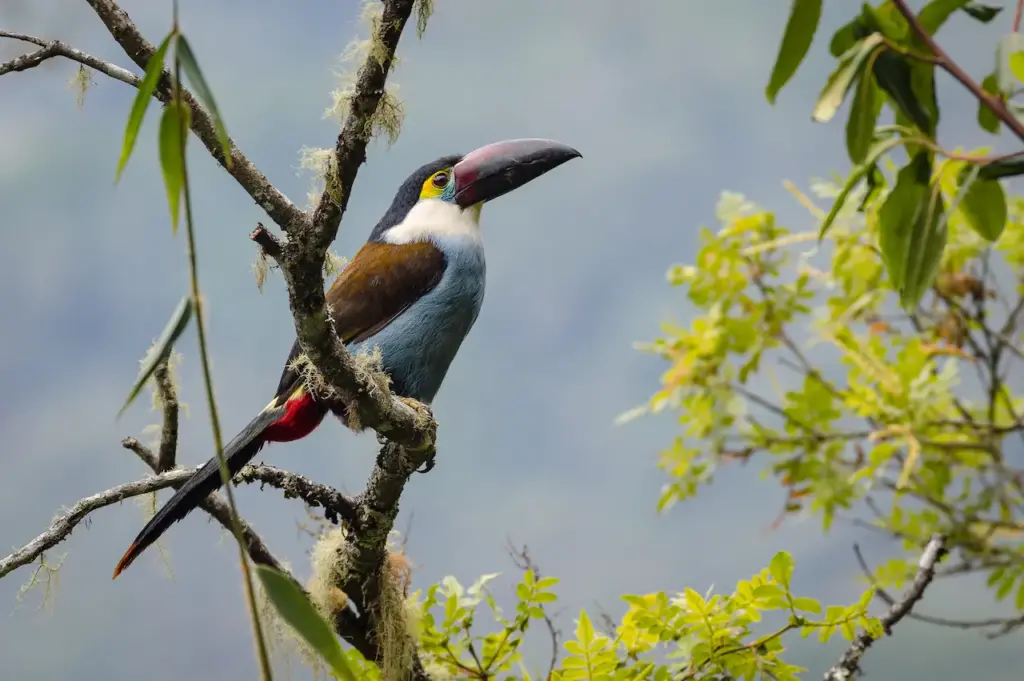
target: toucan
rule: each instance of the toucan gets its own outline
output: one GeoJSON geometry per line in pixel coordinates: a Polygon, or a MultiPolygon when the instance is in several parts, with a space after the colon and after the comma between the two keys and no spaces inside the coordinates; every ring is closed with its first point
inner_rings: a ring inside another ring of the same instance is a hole
{"type": "MultiPolygon", "coordinates": [[[[382,369],[389,376],[393,393],[428,405],[433,401],[456,354],[478,317],[485,291],[485,258],[479,223],[482,205],[518,188],[581,154],[565,144],[545,139],[517,139],[490,144],[463,155],[447,155],[420,167],[405,180],[366,242],[325,293],[335,331],[351,353],[379,349],[382,369]]],[[[296,441],[315,431],[329,411],[343,419],[345,406],[312,393],[294,362],[302,350],[295,339],[272,400],[222,451],[231,475],[238,473],[267,443],[296,441]]],[[[182,519],[222,484],[218,460],[214,456],[184,483],[141,530],[117,564],[114,579],[174,523],[182,519]]]]}

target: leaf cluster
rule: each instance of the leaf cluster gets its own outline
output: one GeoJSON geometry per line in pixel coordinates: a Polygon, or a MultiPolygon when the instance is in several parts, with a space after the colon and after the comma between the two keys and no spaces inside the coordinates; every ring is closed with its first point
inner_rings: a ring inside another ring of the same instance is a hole
{"type": "MultiPolygon", "coordinates": [[[[996,51],[996,69],[977,84],[937,46],[932,36],[956,13],[987,24],[997,17],[1002,9],[966,0],[931,0],[915,16],[902,0],[887,0],[876,5],[863,3],[860,13],[834,33],[828,47],[837,63],[813,107],[812,119],[823,123],[832,120],[847,99],[851,100],[846,125],[846,147],[853,166],[829,213],[821,221],[820,234],[825,236],[854,188],[865,183],[871,191],[887,180],[878,162],[901,146],[908,157],[879,216],[882,236],[879,243],[891,286],[898,291],[903,308],[913,310],[934,281],[948,240],[948,215],[958,206],[969,224],[984,240],[997,241],[1006,224],[1007,200],[999,179],[1024,173],[1024,157],[1020,153],[1003,156],[964,155],[945,150],[938,141],[940,109],[935,80],[936,68],[946,70],[978,99],[978,124],[989,133],[998,134],[1002,120],[1024,141],[1019,106],[1012,100],[1024,82],[1024,43],[1015,31],[1001,41],[996,51]],[[940,158],[956,158],[960,163],[951,180],[957,188],[952,199],[947,198],[936,183],[940,158]],[[879,125],[883,110],[892,115],[892,123],[879,125]]],[[[818,28],[823,0],[794,0],[765,94],[772,103],[804,61],[818,28]]]]}
{"type": "MultiPolygon", "coordinates": [[[[1007,201],[1007,228],[993,245],[975,230],[955,179],[961,161],[947,159],[927,181],[946,206],[947,243],[936,266],[937,275],[912,313],[905,311],[891,285],[892,265],[883,258],[893,194],[904,191],[899,182],[856,188],[822,241],[816,229],[796,232],[780,223],[775,214],[735,194],[724,194],[719,205],[719,229],[701,229],[701,245],[692,263],[673,266],[668,275],[696,312],[687,324],[664,323],[660,337],[639,347],[667,362],[658,391],[624,418],[669,411],[678,417],[679,434],[661,454],[658,463],[668,478],[657,505],[664,510],[695,495],[724,466],[754,462],[784,489],[776,524],[795,514],[817,516],[826,532],[839,517],[900,539],[903,553],[873,575],[881,586],[899,585],[913,573],[913,556],[934,532],[945,533],[959,561],[945,575],[982,574],[998,601],[1013,594],[1015,608],[1024,614],[1024,474],[1012,452],[1024,438],[1024,396],[1016,386],[1023,358],[1021,316],[1024,310],[1024,198],[1012,196],[1007,201]]],[[[819,199],[833,199],[845,190],[837,183],[820,181],[814,186],[819,199]]],[[[814,199],[789,186],[814,219],[827,214],[814,199]]],[[[911,171],[890,166],[885,170],[898,176],[911,171]]],[[[1020,626],[1008,617],[1005,627],[1020,626]]]]}
{"type": "MultiPolygon", "coordinates": [[[[786,634],[793,632],[827,641],[837,634],[849,640],[866,631],[875,639],[883,634],[879,621],[866,612],[874,591],[868,589],[856,603],[825,606],[814,599],[794,594],[791,587],[795,564],[790,554],[780,551],[761,572],[739,582],[732,594],[701,594],[689,587],[678,593],[658,592],[622,596],[627,609],[618,621],[601,612],[602,629],[585,609],[579,612],[572,635],[557,646],[558,633],[551,629],[541,634],[537,626],[545,624],[546,609],[557,601],[555,577],[537,578],[532,569],[526,569],[514,590],[514,608],[506,615],[488,585],[500,575],[486,574],[467,588],[451,576],[410,596],[409,608],[417,613],[415,626],[424,663],[433,679],[550,679],[556,681],[609,679],[625,681],[683,679],[796,679],[801,668],[784,661],[786,634]],[[556,645],[550,670],[533,668],[525,662],[522,650],[526,635],[546,635],[556,645]],[[484,604],[488,622],[480,626],[484,604]]],[[[361,678],[380,678],[374,666],[359,663],[361,678]]]]}

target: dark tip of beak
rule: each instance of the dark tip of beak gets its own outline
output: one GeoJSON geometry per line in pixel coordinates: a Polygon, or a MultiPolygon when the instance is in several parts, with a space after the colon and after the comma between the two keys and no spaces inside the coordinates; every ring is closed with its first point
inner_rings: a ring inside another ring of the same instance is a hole
{"type": "Polygon", "coordinates": [[[538,139],[520,139],[494,143],[480,148],[466,155],[454,167],[456,187],[455,198],[458,205],[465,208],[497,198],[522,186],[568,161],[582,156],[576,149],[552,140],[538,139]]]}

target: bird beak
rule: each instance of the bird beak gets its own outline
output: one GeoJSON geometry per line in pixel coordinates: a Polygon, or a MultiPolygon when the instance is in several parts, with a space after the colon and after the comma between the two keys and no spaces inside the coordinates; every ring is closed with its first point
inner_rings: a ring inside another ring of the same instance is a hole
{"type": "Polygon", "coordinates": [[[577,150],[555,141],[542,139],[520,139],[494,143],[475,150],[465,156],[454,166],[456,203],[464,209],[497,198],[522,186],[562,164],[581,155],[577,150]]]}

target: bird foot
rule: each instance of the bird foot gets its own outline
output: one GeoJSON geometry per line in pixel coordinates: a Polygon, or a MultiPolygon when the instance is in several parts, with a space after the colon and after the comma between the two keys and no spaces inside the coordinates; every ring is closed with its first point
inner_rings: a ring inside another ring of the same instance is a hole
{"type": "Polygon", "coordinates": [[[436,453],[425,461],[421,467],[414,472],[424,474],[429,472],[435,468],[436,464],[436,453]]]}

